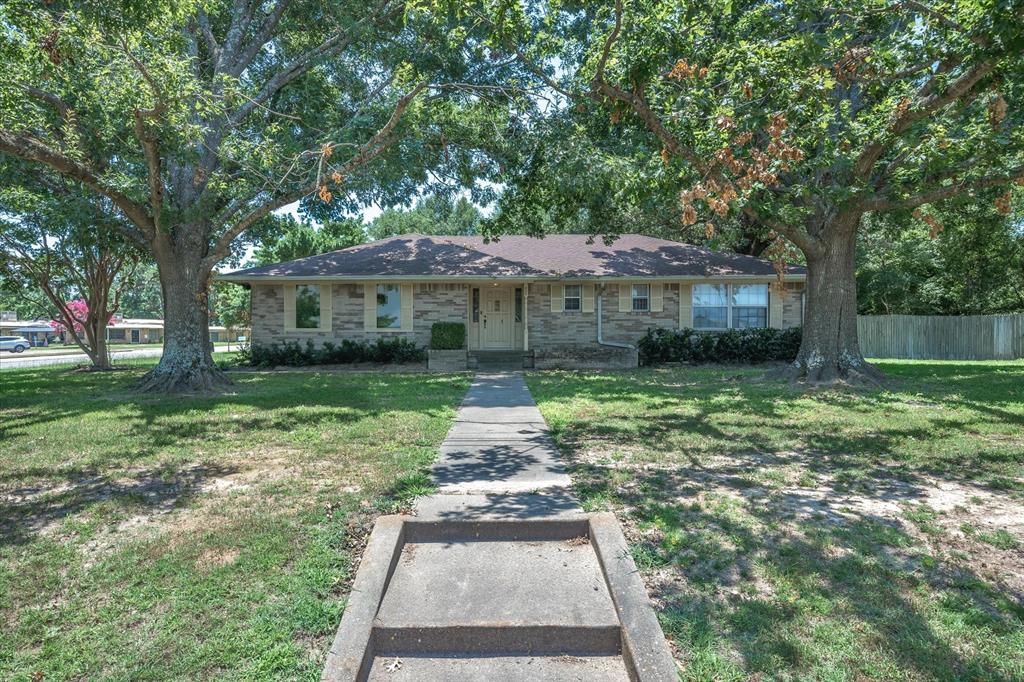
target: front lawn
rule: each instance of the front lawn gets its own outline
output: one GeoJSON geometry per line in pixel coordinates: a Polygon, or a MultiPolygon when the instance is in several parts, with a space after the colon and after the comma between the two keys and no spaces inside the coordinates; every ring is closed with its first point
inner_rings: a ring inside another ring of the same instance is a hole
{"type": "Polygon", "coordinates": [[[764,370],[733,368],[646,369],[631,373],[533,373],[527,382],[567,459],[586,509],[613,509],[622,521],[686,680],[783,679],[1024,680],[1024,363],[879,362],[896,381],[887,391],[804,391],[757,378],[764,370]]]}
{"type": "Polygon", "coordinates": [[[325,652],[337,626],[365,533],[377,513],[393,511],[430,484],[424,468],[433,458],[469,381],[465,376],[305,373],[234,373],[236,385],[227,396],[197,398],[141,397],[126,389],[144,369],[105,374],[74,374],[62,368],[3,371],[0,381],[0,679],[318,679],[325,652]]]}

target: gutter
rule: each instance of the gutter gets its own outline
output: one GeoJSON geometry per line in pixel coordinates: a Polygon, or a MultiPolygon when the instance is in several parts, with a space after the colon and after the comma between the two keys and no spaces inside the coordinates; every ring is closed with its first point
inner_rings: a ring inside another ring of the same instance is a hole
{"type": "Polygon", "coordinates": [[[606,341],[603,339],[602,326],[602,305],[604,289],[605,289],[603,282],[600,286],[600,291],[596,297],[597,338],[597,343],[601,345],[626,349],[636,351],[636,347],[630,344],[617,342],[606,341]]]}

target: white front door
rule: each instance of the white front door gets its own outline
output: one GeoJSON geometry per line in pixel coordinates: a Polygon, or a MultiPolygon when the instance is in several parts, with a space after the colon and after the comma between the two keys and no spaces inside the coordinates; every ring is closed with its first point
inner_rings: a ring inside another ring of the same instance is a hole
{"type": "Polygon", "coordinates": [[[481,347],[485,349],[511,349],[513,341],[512,306],[512,289],[505,287],[482,287],[481,322],[483,326],[481,347]]]}

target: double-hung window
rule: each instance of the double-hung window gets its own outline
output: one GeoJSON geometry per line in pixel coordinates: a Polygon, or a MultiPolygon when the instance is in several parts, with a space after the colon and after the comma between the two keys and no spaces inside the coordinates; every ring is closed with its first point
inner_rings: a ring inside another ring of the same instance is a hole
{"type": "Polygon", "coordinates": [[[737,285],[715,284],[695,284],[692,291],[693,327],[697,329],[735,329],[768,327],[768,284],[747,284],[737,285]]]}
{"type": "Polygon", "coordinates": [[[646,311],[650,310],[650,284],[633,284],[631,289],[632,307],[632,311],[646,311]]]}
{"type": "Polygon", "coordinates": [[[731,327],[736,329],[753,328],[763,328],[768,326],[768,285],[762,284],[749,284],[747,285],[731,285],[731,327]]]}
{"type": "Polygon", "coordinates": [[[582,308],[582,285],[578,284],[566,284],[563,289],[564,303],[563,311],[580,311],[582,308]]]}
{"type": "Polygon", "coordinates": [[[378,284],[376,295],[377,300],[376,319],[376,329],[396,329],[401,328],[401,286],[394,284],[378,284]]]}

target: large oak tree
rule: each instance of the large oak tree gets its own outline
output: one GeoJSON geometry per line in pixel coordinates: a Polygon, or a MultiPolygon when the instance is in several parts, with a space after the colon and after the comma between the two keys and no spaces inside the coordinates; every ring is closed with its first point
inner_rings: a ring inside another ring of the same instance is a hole
{"type": "MultiPolygon", "coordinates": [[[[239,246],[247,231],[272,211],[297,201],[331,203],[340,212],[372,199],[388,201],[407,196],[426,180],[426,169],[463,158],[449,153],[443,124],[463,109],[496,110],[481,99],[495,90],[475,89],[486,74],[506,64],[484,58],[469,30],[452,28],[401,0],[329,3],[310,0],[220,0],[184,2],[81,3],[13,0],[0,7],[0,57],[5,75],[0,84],[0,153],[47,167],[108,199],[127,218],[127,235],[151,254],[159,268],[165,319],[164,354],[139,387],[145,390],[204,390],[227,382],[212,362],[208,345],[208,290],[213,268],[239,246]]],[[[20,182],[18,177],[4,176],[0,182],[20,182]]]]}
{"type": "Polygon", "coordinates": [[[949,200],[973,200],[979,190],[998,188],[1003,204],[1008,185],[1024,176],[1024,133],[1021,112],[1024,80],[1024,11],[1020,3],[991,0],[847,0],[843,2],[751,0],[634,0],[546,3],[524,2],[473,6],[466,12],[490,20],[493,42],[525,62],[537,81],[562,97],[562,106],[550,108],[546,121],[532,121],[533,138],[542,140],[511,167],[504,209],[507,214],[530,214],[530,206],[582,205],[595,216],[642,196],[673,197],[680,207],[683,227],[703,226],[709,235],[740,216],[774,243],[767,253],[782,261],[795,245],[809,270],[803,344],[790,374],[812,382],[878,380],[881,374],[861,357],[856,328],[855,244],[862,217],[869,213],[912,212],[935,231],[942,227],[928,206],[949,200]]]}

